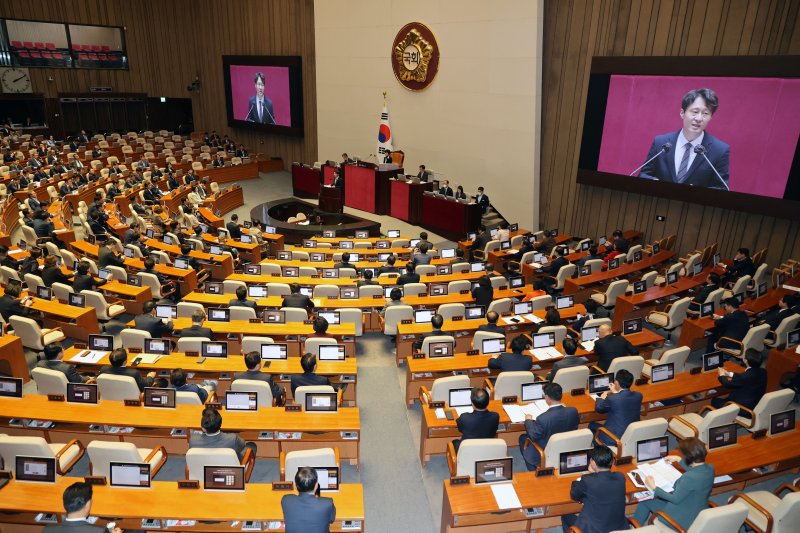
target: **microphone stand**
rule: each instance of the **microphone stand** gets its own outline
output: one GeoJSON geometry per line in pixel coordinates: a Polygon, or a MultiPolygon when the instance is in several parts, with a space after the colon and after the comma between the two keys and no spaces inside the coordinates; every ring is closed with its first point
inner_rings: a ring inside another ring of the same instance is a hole
{"type": "Polygon", "coordinates": [[[712,169],[717,178],[718,178],[725,188],[725,190],[730,191],[730,189],[728,185],[718,172],[706,155],[706,149],[697,150],[697,148],[701,148],[703,146],[701,145],[694,150],[701,155],[702,155],[705,160],[712,169]]]}
{"type": "Polygon", "coordinates": [[[662,147],[660,151],[630,173],[629,176],[632,176],[642,169],[645,166],[657,158],[661,155],[666,152],[666,147],[662,147]]]}

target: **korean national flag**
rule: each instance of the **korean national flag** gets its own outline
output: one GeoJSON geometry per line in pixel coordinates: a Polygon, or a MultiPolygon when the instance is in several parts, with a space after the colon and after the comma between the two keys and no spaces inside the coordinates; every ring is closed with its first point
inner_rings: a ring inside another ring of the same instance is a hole
{"type": "Polygon", "coordinates": [[[384,106],[381,115],[378,136],[377,149],[378,161],[381,163],[389,152],[393,151],[393,142],[389,119],[388,107],[384,106]]]}

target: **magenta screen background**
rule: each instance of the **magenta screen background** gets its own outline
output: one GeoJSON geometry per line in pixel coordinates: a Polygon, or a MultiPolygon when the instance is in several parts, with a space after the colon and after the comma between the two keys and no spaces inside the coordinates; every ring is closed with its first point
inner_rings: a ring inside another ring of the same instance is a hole
{"type": "Polygon", "coordinates": [[[769,78],[755,78],[611,75],[598,167],[598,171],[627,175],[645,161],[654,136],[676,131],[681,128],[680,106],[683,95],[690,90],[705,87],[713,89],[719,97],[719,107],[705,131],[731,145],[729,186],[732,191],[779,198],[783,197],[800,132],[800,80],[769,78]]]}
{"type": "Polygon", "coordinates": [[[272,102],[276,125],[291,126],[289,67],[230,65],[231,92],[233,100],[233,115],[235,120],[245,121],[249,111],[249,98],[255,95],[255,84],[253,80],[257,72],[262,72],[266,78],[266,83],[264,93],[272,102]]]}

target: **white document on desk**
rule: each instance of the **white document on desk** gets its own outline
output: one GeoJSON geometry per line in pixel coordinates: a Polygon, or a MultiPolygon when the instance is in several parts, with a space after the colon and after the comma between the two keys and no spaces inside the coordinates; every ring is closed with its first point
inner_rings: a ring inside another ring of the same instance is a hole
{"type": "Polygon", "coordinates": [[[594,350],[595,341],[584,341],[582,342],[581,343],[581,347],[588,352],[593,352],[594,350]]]}
{"type": "Polygon", "coordinates": [[[83,350],[68,360],[72,362],[93,364],[98,362],[105,356],[109,354],[109,352],[101,351],[97,351],[83,350]]]}
{"type": "Polygon", "coordinates": [[[653,476],[656,485],[663,490],[668,492],[672,492],[675,484],[682,474],[674,466],[663,459],[653,463],[649,463],[639,464],[637,469],[643,478],[649,476],[653,476]]]}
{"type": "Polygon", "coordinates": [[[456,412],[458,416],[459,416],[465,413],[472,413],[473,411],[473,407],[471,406],[461,406],[459,407],[455,407],[454,409],[456,412]]]}
{"type": "Polygon", "coordinates": [[[141,359],[140,363],[147,364],[154,364],[164,356],[161,354],[148,354],[142,353],[142,354],[135,355],[134,359],[135,358],[141,359]]]}
{"type": "Polygon", "coordinates": [[[535,315],[531,313],[529,314],[523,315],[523,318],[535,324],[539,323],[544,322],[544,320],[535,315]]]}
{"type": "Polygon", "coordinates": [[[544,400],[537,400],[535,401],[524,405],[510,404],[503,405],[503,409],[508,415],[512,423],[523,423],[526,415],[531,415],[535,419],[549,408],[544,400]]]}
{"type": "Polygon", "coordinates": [[[504,483],[500,484],[490,485],[497,504],[500,509],[506,509],[519,508],[521,507],[521,503],[512,483],[504,483]]]}
{"type": "Polygon", "coordinates": [[[509,317],[501,317],[501,325],[510,325],[521,324],[525,322],[525,316],[511,316],[509,317]]]}
{"type": "Polygon", "coordinates": [[[553,347],[548,347],[546,348],[536,348],[530,351],[534,357],[541,361],[551,359],[560,358],[564,355],[553,347]]]}

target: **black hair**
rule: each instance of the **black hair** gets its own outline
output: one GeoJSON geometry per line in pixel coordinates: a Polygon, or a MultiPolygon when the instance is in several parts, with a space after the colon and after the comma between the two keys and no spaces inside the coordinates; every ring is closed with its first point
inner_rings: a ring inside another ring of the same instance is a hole
{"type": "Polygon", "coordinates": [[[485,317],[488,323],[491,324],[496,324],[499,318],[499,314],[495,311],[491,311],[487,313],[485,317]]]}
{"type": "Polygon", "coordinates": [[[177,388],[182,386],[186,384],[187,377],[187,373],[181,368],[177,368],[172,370],[170,374],[170,380],[173,386],[177,388]]]}
{"type": "Polygon", "coordinates": [[[606,445],[601,445],[593,448],[590,454],[590,458],[594,461],[597,466],[602,469],[609,469],[613,463],[614,456],[611,450],[606,445]]]}
{"type": "Polygon", "coordinates": [[[313,326],[314,333],[323,334],[327,331],[328,327],[328,321],[323,317],[317,317],[314,319],[313,326]]]}
{"type": "Polygon", "coordinates": [[[626,369],[623,369],[616,372],[614,379],[623,389],[629,389],[633,383],[634,379],[633,375],[626,369]]]}
{"type": "Polygon", "coordinates": [[[155,302],[151,301],[153,300],[147,300],[143,305],[143,313],[146,314],[151,313],[155,307],[155,302]]]}
{"type": "Polygon", "coordinates": [[[53,343],[44,347],[43,351],[46,359],[49,360],[54,360],[63,350],[62,345],[58,343],[53,343]]]}
{"type": "Polygon", "coordinates": [[[555,401],[560,402],[563,394],[563,390],[561,386],[557,383],[552,382],[545,385],[543,389],[544,394],[548,397],[555,401]]]}
{"type": "Polygon", "coordinates": [[[734,297],[731,297],[724,300],[724,304],[729,306],[735,309],[738,309],[740,304],[739,303],[738,299],[734,297]]]}
{"type": "Polygon", "coordinates": [[[545,318],[545,322],[547,326],[557,326],[561,324],[561,319],[560,314],[557,309],[550,307],[546,312],[545,318]]]}
{"type": "Polygon", "coordinates": [[[396,256],[392,254],[392,255],[389,256],[386,261],[388,265],[394,265],[396,261],[396,256]]]}
{"type": "Polygon", "coordinates": [[[484,388],[480,387],[476,387],[472,389],[471,396],[471,402],[474,407],[478,409],[486,409],[489,403],[490,398],[487,392],[484,388]]]}
{"type": "Polygon", "coordinates": [[[266,85],[265,75],[261,72],[257,72],[254,76],[253,81],[253,83],[257,83],[260,77],[262,84],[266,85]]]}
{"type": "Polygon", "coordinates": [[[297,283],[291,283],[290,286],[290,290],[292,294],[296,294],[300,292],[301,288],[301,286],[297,283]]]}
{"type": "Polygon", "coordinates": [[[401,300],[402,296],[402,291],[401,289],[396,287],[392,289],[390,293],[390,297],[393,301],[397,301],[401,300]]]}
{"type": "Polygon", "coordinates": [[[222,417],[216,408],[209,407],[205,407],[202,413],[201,420],[201,427],[206,433],[211,434],[216,433],[220,430],[222,423],[222,417]]]}
{"type": "Polygon", "coordinates": [[[738,248],[737,252],[742,254],[749,258],[750,256],[750,252],[748,248],[742,247],[740,248],[738,248]]]}
{"type": "Polygon", "coordinates": [[[437,329],[441,329],[441,328],[443,324],[444,320],[443,316],[437,313],[432,317],[431,322],[433,328],[437,329]]]}
{"type": "Polygon", "coordinates": [[[598,303],[594,300],[590,298],[585,303],[584,301],[584,306],[588,314],[595,314],[598,308],[598,303]]]}
{"type": "Polygon", "coordinates": [[[562,346],[566,355],[575,355],[577,348],[577,344],[575,340],[570,337],[566,337],[562,342],[562,346]]]}
{"type": "Polygon", "coordinates": [[[237,299],[241,300],[245,300],[247,296],[247,289],[242,286],[237,287],[237,288],[235,293],[237,297],[237,299]]]}
{"type": "Polygon", "coordinates": [[[252,370],[252,369],[256,368],[261,361],[261,357],[258,351],[252,351],[247,353],[244,357],[244,361],[248,370],[252,370]]]}
{"type": "Polygon", "coordinates": [[[64,508],[68,514],[74,513],[81,510],[86,504],[92,500],[92,486],[89,484],[81,481],[72,484],[63,492],[63,504],[64,508]]]}
{"type": "Polygon", "coordinates": [[[682,98],[681,108],[684,112],[698,97],[702,98],[713,115],[718,108],[719,104],[718,98],[716,94],[712,89],[706,88],[689,90],[682,98]]]}
{"type": "Polygon", "coordinates": [[[754,368],[760,368],[763,360],[761,354],[758,350],[754,349],[748,349],[745,354],[746,359],[749,367],[754,368]]]}
{"type": "Polygon", "coordinates": [[[516,353],[520,353],[531,346],[531,341],[525,335],[521,334],[512,339],[511,344],[511,348],[512,352],[516,353]]]}
{"type": "Polygon", "coordinates": [[[125,363],[127,359],[127,351],[123,348],[117,348],[110,353],[109,359],[112,366],[117,368],[122,367],[125,363]]]}
{"type": "Polygon", "coordinates": [[[307,493],[314,490],[318,482],[318,478],[316,470],[314,468],[306,467],[300,467],[295,475],[294,480],[298,491],[302,493],[307,493]]]}
{"type": "Polygon", "coordinates": [[[85,275],[89,272],[90,266],[88,262],[84,261],[80,261],[77,266],[77,273],[81,275],[85,275]]]}
{"type": "Polygon", "coordinates": [[[302,369],[306,372],[313,372],[316,366],[316,357],[311,353],[305,353],[301,358],[301,365],[302,369]]]}

